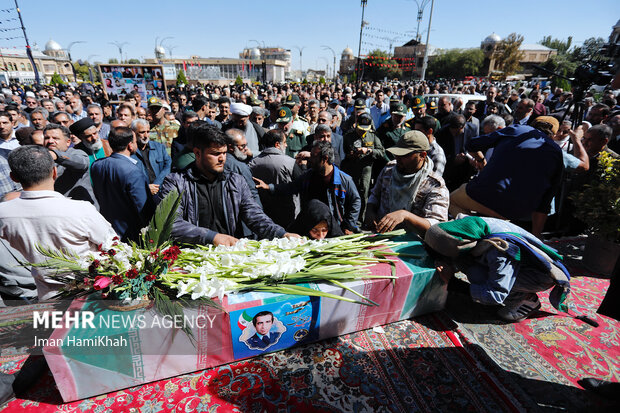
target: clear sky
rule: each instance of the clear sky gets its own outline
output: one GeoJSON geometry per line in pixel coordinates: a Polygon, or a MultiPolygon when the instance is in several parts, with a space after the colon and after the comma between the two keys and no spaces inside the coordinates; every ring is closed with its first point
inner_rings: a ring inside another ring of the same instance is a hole
{"type": "MultiPolygon", "coordinates": [[[[55,39],[63,48],[75,41],[86,41],[72,46],[72,58],[106,62],[111,57],[119,58],[118,49],[109,42],[129,42],[123,49],[128,58],[153,58],[156,38],[173,37],[163,42],[164,47],[173,46],[172,56],[236,57],[244,47],[255,47],[257,43],[291,49],[293,70],[299,68],[299,53],[295,46],[303,48],[303,68],[324,69],[328,60],[331,69],[334,55],[328,50],[323,50],[322,45],[330,46],[336,53],[338,61],[342,50],[349,45],[357,56],[361,15],[360,0],[271,1],[242,0],[136,1],[130,0],[80,1],[18,0],[31,45],[35,42],[42,50],[49,39],[55,39]]],[[[429,44],[441,48],[460,48],[479,47],[482,40],[494,31],[503,38],[512,32],[523,34],[525,43],[537,43],[546,35],[564,39],[571,35],[577,44],[590,37],[608,38],[612,27],[620,17],[620,0],[469,0],[435,0],[429,44]]],[[[369,24],[365,29],[362,47],[362,55],[378,47],[387,51],[390,42],[384,38],[400,37],[394,40],[395,47],[414,37],[417,24],[416,18],[418,6],[414,0],[368,0],[364,18],[369,24]]],[[[2,11],[15,6],[13,0],[0,1],[0,47],[24,47],[24,39],[2,39],[19,35],[20,31],[1,31],[18,26],[16,21],[5,21],[16,16],[14,11],[2,11]]],[[[427,29],[431,6],[430,0],[425,10],[420,32],[427,29]]]]}

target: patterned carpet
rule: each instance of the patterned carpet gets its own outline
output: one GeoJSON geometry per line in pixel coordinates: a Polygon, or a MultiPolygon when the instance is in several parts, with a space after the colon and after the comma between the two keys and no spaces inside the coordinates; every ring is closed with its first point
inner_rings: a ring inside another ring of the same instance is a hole
{"type": "MultiPolygon", "coordinates": [[[[620,411],[620,407],[582,390],[575,382],[586,375],[620,382],[620,323],[595,313],[610,281],[589,277],[576,266],[572,266],[573,279],[570,303],[574,314],[587,314],[601,325],[596,328],[566,315],[557,315],[542,293],[543,309],[535,317],[518,324],[501,324],[490,309],[473,303],[467,294],[459,291],[459,285],[450,293],[446,310],[433,314],[312,344],[100,396],[67,404],[62,403],[49,370],[44,369],[42,376],[27,392],[11,402],[3,411],[64,412],[273,412],[550,412],[593,412],[620,411]]],[[[0,372],[11,373],[17,372],[26,358],[19,342],[19,326],[11,322],[11,318],[0,317],[0,338],[13,338],[14,350],[0,354],[0,372]]]]}

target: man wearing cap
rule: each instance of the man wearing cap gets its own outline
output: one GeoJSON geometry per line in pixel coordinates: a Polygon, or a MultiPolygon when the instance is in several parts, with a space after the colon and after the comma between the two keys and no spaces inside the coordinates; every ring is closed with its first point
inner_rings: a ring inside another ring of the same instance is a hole
{"type": "MultiPolygon", "coordinates": [[[[421,118],[427,115],[427,107],[426,102],[423,96],[415,96],[412,100],[412,107],[414,118],[421,118]]],[[[414,128],[414,121],[410,119],[407,123],[408,127],[413,130],[414,128]]],[[[438,131],[441,127],[440,122],[434,117],[436,124],[436,130],[438,131]]]]}
{"type": "Polygon", "coordinates": [[[260,151],[260,142],[264,133],[263,128],[253,122],[249,121],[249,117],[252,112],[252,107],[243,103],[232,103],[230,106],[230,120],[221,126],[223,131],[233,128],[243,131],[247,144],[249,159],[253,156],[257,155],[260,151]]]}
{"type": "Polygon", "coordinates": [[[80,144],[75,145],[75,149],[83,150],[88,155],[90,164],[91,166],[94,161],[105,157],[105,155],[102,142],[99,136],[97,128],[95,124],[91,118],[87,117],[74,122],[69,128],[72,134],[76,136],[80,139],[80,144]]]}
{"type": "Polygon", "coordinates": [[[345,158],[342,162],[342,169],[352,177],[358,189],[362,202],[361,212],[360,217],[364,216],[366,202],[370,189],[374,161],[386,159],[385,151],[381,142],[372,129],[372,119],[370,115],[365,112],[358,116],[355,128],[344,135],[344,145],[345,158]]]}
{"type": "Polygon", "coordinates": [[[402,103],[398,102],[392,106],[391,117],[381,124],[376,133],[385,148],[393,147],[399,140],[402,135],[411,129],[405,125],[405,120],[407,113],[407,107],[402,103]]]}
{"type": "Polygon", "coordinates": [[[170,121],[165,118],[165,108],[163,102],[159,99],[155,97],[148,98],[148,110],[151,117],[151,129],[149,135],[149,139],[164,144],[169,155],[171,154],[171,148],[173,140],[177,137],[180,126],[176,123],[170,121]]]}
{"type": "Polygon", "coordinates": [[[306,139],[310,132],[310,127],[307,120],[303,117],[299,116],[299,110],[301,106],[300,97],[296,94],[291,94],[285,99],[285,104],[290,110],[293,117],[290,132],[288,135],[287,148],[287,153],[294,158],[306,143],[306,139]]]}
{"type": "Polygon", "coordinates": [[[345,133],[354,128],[357,122],[357,118],[359,114],[366,113],[370,114],[370,112],[366,105],[365,101],[361,98],[356,98],[353,105],[351,108],[352,110],[350,117],[340,126],[344,134],[345,133]]]}
{"type": "Polygon", "coordinates": [[[402,227],[423,234],[431,225],[448,220],[449,192],[440,176],[433,172],[433,161],[426,155],[430,148],[429,140],[422,132],[415,130],[406,132],[393,147],[388,149],[397,159],[388,163],[379,176],[369,198],[365,221],[365,227],[380,233],[387,232],[402,227]]]}

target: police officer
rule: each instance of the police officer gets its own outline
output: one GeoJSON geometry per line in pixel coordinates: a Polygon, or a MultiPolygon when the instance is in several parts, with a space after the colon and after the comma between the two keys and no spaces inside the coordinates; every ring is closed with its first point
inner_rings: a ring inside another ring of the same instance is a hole
{"type": "Polygon", "coordinates": [[[380,139],[374,134],[371,115],[366,113],[361,113],[357,118],[356,126],[344,135],[344,145],[345,159],[341,162],[342,170],[351,175],[357,187],[361,198],[362,204],[360,215],[360,219],[363,223],[363,218],[369,193],[374,162],[386,159],[385,151],[380,139]]]}
{"type": "Polygon", "coordinates": [[[286,99],[285,104],[288,108],[293,116],[292,123],[289,134],[287,136],[287,154],[290,156],[295,157],[300,150],[306,145],[306,138],[310,133],[310,127],[308,121],[299,115],[299,110],[301,106],[300,97],[296,94],[291,94],[286,99]]]}

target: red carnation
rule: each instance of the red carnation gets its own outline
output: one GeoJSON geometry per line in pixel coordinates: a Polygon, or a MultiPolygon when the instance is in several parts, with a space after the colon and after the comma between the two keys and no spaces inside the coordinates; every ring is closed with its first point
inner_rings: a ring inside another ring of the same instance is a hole
{"type": "Polygon", "coordinates": [[[131,279],[135,279],[138,275],[138,270],[134,268],[133,268],[129,270],[125,274],[127,278],[131,279]]]}
{"type": "Polygon", "coordinates": [[[91,280],[88,277],[84,277],[83,279],[83,283],[86,285],[90,285],[91,280]]]}
{"type": "Polygon", "coordinates": [[[162,255],[164,259],[168,261],[169,261],[171,265],[178,257],[178,256],[181,252],[180,248],[177,246],[172,246],[162,252],[162,255]]]}
{"type": "Polygon", "coordinates": [[[112,256],[116,255],[116,251],[114,249],[110,249],[109,251],[108,249],[108,253],[111,257],[112,256]]]}
{"type": "Polygon", "coordinates": [[[154,281],[156,279],[156,275],[151,273],[147,275],[146,274],[145,279],[147,281],[154,281]]]}
{"type": "Polygon", "coordinates": [[[123,281],[124,280],[122,275],[121,274],[117,274],[112,277],[113,284],[120,285],[123,281]]]}

